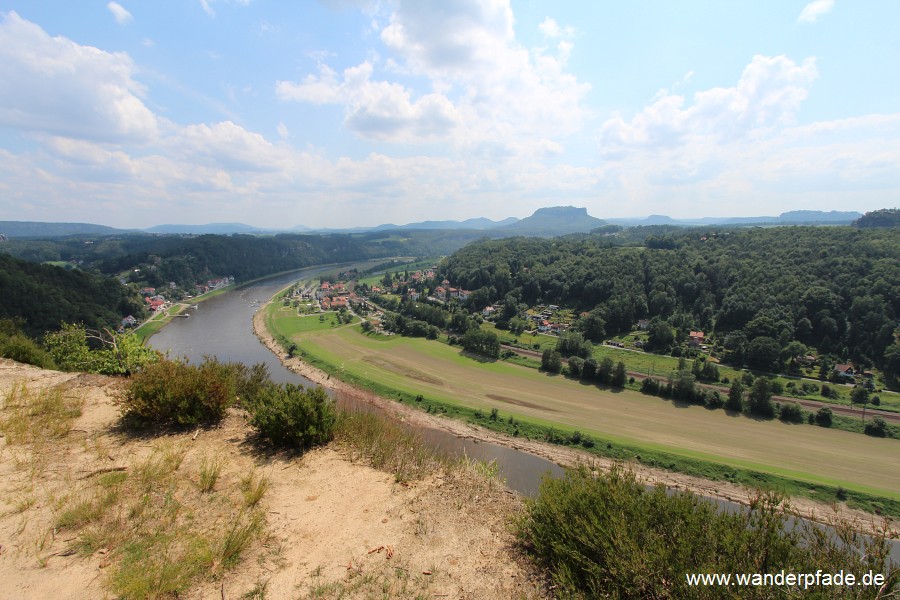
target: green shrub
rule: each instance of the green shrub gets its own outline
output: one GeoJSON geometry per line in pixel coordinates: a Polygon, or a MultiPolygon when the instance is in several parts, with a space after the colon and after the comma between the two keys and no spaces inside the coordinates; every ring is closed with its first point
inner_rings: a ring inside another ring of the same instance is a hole
{"type": "Polygon", "coordinates": [[[880,417],[875,417],[873,420],[865,424],[864,430],[865,434],[876,437],[886,437],[887,433],[887,423],[880,417]]]}
{"type": "MultiPolygon", "coordinates": [[[[889,547],[883,534],[867,540],[855,534],[848,524],[836,523],[834,535],[825,535],[814,525],[786,529],[778,495],[759,493],[746,509],[733,513],[718,511],[715,504],[692,494],[668,491],[663,485],[648,490],[631,472],[618,467],[598,476],[583,466],[557,479],[545,478],[536,498],[526,500],[526,511],[516,524],[517,536],[534,557],[549,570],[559,597],[639,599],[652,598],[745,598],[748,589],[688,586],[687,573],[759,573],[836,571],[888,573],[889,547]]],[[[761,588],[757,598],[798,598],[795,588],[761,588]]],[[[845,589],[811,588],[804,597],[843,598],[845,589]]],[[[898,590],[896,571],[889,579],[885,590],[898,590]]]]}
{"type": "Polygon", "coordinates": [[[199,366],[182,361],[164,360],[147,365],[132,377],[127,388],[117,402],[126,420],[137,425],[172,425],[185,426],[217,422],[223,418],[228,407],[234,404],[239,386],[239,368],[207,357],[199,366]]]}
{"type": "Polygon", "coordinates": [[[4,339],[0,339],[0,356],[23,363],[32,365],[47,369],[54,369],[56,366],[51,356],[45,351],[34,341],[22,334],[16,334],[4,339]]]}
{"type": "Polygon", "coordinates": [[[827,407],[822,407],[817,411],[815,419],[817,424],[823,427],[831,427],[833,420],[833,413],[831,409],[827,407]]]}
{"type": "Polygon", "coordinates": [[[795,402],[789,402],[781,405],[779,412],[779,417],[781,421],[798,423],[802,422],[804,418],[804,412],[799,404],[795,402]]]}
{"type": "Polygon", "coordinates": [[[279,385],[271,384],[263,388],[249,407],[251,415],[250,423],[258,432],[261,437],[268,440],[277,446],[299,449],[306,449],[316,445],[327,443],[333,438],[336,418],[334,403],[321,388],[308,388],[288,383],[279,385]]]}

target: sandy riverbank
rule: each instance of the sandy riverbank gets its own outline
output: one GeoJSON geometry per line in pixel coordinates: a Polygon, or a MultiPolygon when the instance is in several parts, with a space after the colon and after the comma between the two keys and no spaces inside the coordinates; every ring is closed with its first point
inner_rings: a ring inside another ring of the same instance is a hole
{"type": "MultiPolygon", "coordinates": [[[[358,388],[336,379],[298,358],[289,358],[265,326],[265,304],[253,317],[253,329],[259,340],[277,356],[285,367],[321,386],[355,400],[368,402],[412,425],[445,431],[456,436],[504,446],[539,456],[565,467],[589,462],[595,469],[608,469],[613,461],[571,448],[508,436],[467,423],[427,413],[376,395],[368,390],[358,388]]],[[[754,491],[727,482],[713,481],[636,464],[630,464],[638,476],[649,485],[662,484],[671,489],[683,490],[704,496],[747,505],[754,491]]],[[[790,512],[820,522],[831,522],[835,517],[837,508],[842,518],[858,521],[860,530],[880,529],[882,521],[879,517],[841,505],[830,505],[799,497],[790,500],[790,512]]],[[[895,536],[900,537],[900,524],[892,523],[891,528],[895,536]]]]}

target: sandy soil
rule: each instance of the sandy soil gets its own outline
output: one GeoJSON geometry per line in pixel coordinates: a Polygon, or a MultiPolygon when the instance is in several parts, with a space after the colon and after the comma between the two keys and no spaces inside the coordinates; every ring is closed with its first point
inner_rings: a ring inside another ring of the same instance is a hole
{"type": "Polygon", "coordinates": [[[179,470],[194,473],[203,457],[221,456],[225,462],[218,486],[232,485],[253,468],[271,481],[263,503],[266,519],[264,536],[251,547],[235,570],[199,581],[184,598],[239,598],[255,589],[265,589],[265,598],[325,598],[342,597],[541,598],[544,584],[515,548],[508,522],[521,508],[521,499],[496,482],[466,468],[442,469],[428,479],[405,485],[396,483],[392,475],[350,461],[340,449],[330,446],[298,456],[264,454],[252,442],[244,414],[233,409],[219,427],[153,438],[128,436],[117,428],[119,414],[113,399],[121,380],[98,376],[45,371],[0,358],[0,399],[14,386],[24,384],[32,390],[56,385],[83,400],[82,413],[66,438],[43,444],[12,444],[0,437],[0,598],[110,598],[107,582],[118,558],[114,548],[85,557],[71,550],[79,532],[53,528],[60,509],[59,500],[68,490],[105,469],[128,469],[162,442],[188,448],[179,470]]]}
{"type": "MultiPolygon", "coordinates": [[[[336,379],[297,358],[288,358],[265,326],[264,306],[254,315],[253,327],[258,339],[274,353],[286,367],[317,384],[354,399],[371,403],[405,421],[418,426],[442,430],[460,437],[506,446],[548,459],[562,466],[570,466],[587,463],[598,469],[609,469],[613,462],[576,449],[517,438],[495,432],[467,423],[424,412],[374,395],[368,390],[359,389],[336,379]]],[[[743,487],[720,481],[713,481],[636,464],[629,464],[641,480],[651,485],[662,484],[670,488],[688,491],[707,497],[748,504],[753,492],[743,487]]],[[[791,498],[789,512],[823,523],[832,522],[839,513],[841,518],[856,521],[860,530],[879,531],[885,524],[882,518],[840,504],[830,505],[803,498],[791,498]]],[[[900,523],[893,522],[887,524],[895,537],[900,537],[900,523]]]]}

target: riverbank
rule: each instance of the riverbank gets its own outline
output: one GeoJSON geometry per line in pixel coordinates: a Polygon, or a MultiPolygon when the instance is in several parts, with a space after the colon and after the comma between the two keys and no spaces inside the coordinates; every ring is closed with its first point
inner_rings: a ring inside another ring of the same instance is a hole
{"type": "MultiPolygon", "coordinates": [[[[406,422],[415,426],[441,430],[456,436],[503,446],[545,458],[563,466],[571,466],[581,463],[589,463],[597,469],[608,469],[614,461],[571,448],[506,435],[466,423],[432,414],[377,396],[368,390],[355,387],[341,381],[297,358],[286,357],[284,351],[265,326],[265,306],[254,315],[253,328],[260,341],[277,356],[285,367],[322,386],[332,390],[337,395],[372,404],[406,422]]],[[[754,491],[731,483],[708,480],[685,474],[653,468],[634,462],[631,466],[643,482],[649,485],[662,484],[669,488],[683,490],[707,497],[747,505],[754,491]]],[[[835,518],[835,506],[801,497],[793,497],[790,503],[792,513],[820,522],[828,522],[835,518]]],[[[840,506],[841,517],[858,520],[860,529],[878,529],[880,519],[862,511],[840,506]]],[[[900,527],[894,525],[894,532],[900,535],[900,527]]]]}

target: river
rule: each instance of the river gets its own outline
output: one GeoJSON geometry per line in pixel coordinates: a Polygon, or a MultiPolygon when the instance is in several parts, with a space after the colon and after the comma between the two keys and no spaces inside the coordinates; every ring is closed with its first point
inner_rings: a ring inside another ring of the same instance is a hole
{"type": "MultiPolygon", "coordinates": [[[[306,386],[313,385],[310,381],[284,367],[278,358],[257,339],[252,329],[252,316],[265,302],[280,290],[300,279],[307,279],[335,269],[335,267],[317,267],[280,275],[239,288],[201,302],[196,310],[189,310],[190,318],[176,318],[151,338],[149,343],[155,348],[176,357],[185,357],[193,361],[200,361],[205,356],[214,356],[222,361],[250,364],[266,363],[273,380],[277,382],[289,382],[306,386]]],[[[563,473],[562,468],[548,460],[510,448],[469,439],[463,439],[443,431],[425,428],[421,433],[426,442],[441,452],[458,456],[463,455],[486,462],[495,461],[500,473],[510,488],[527,495],[535,494],[542,478],[547,471],[556,477],[563,473]]]]}
{"type": "MultiPolygon", "coordinates": [[[[311,278],[336,269],[336,266],[311,268],[279,275],[237,289],[200,303],[197,309],[188,311],[190,318],[176,318],[151,338],[149,343],[155,348],[176,357],[185,357],[193,361],[202,360],[204,356],[213,356],[222,361],[240,362],[249,365],[260,363],[266,364],[273,380],[277,382],[290,382],[306,386],[313,385],[310,381],[284,367],[276,356],[257,339],[252,329],[252,315],[277,292],[298,280],[311,278]]],[[[548,473],[552,476],[562,476],[563,469],[551,461],[515,449],[476,440],[460,438],[447,432],[433,429],[423,429],[421,433],[426,442],[441,452],[457,456],[465,456],[487,462],[494,461],[509,487],[525,495],[534,495],[538,489],[542,478],[548,473]]],[[[732,511],[742,509],[740,505],[712,498],[723,510],[732,511]]],[[[900,565],[900,540],[895,540],[892,546],[892,560],[900,565]]]]}

